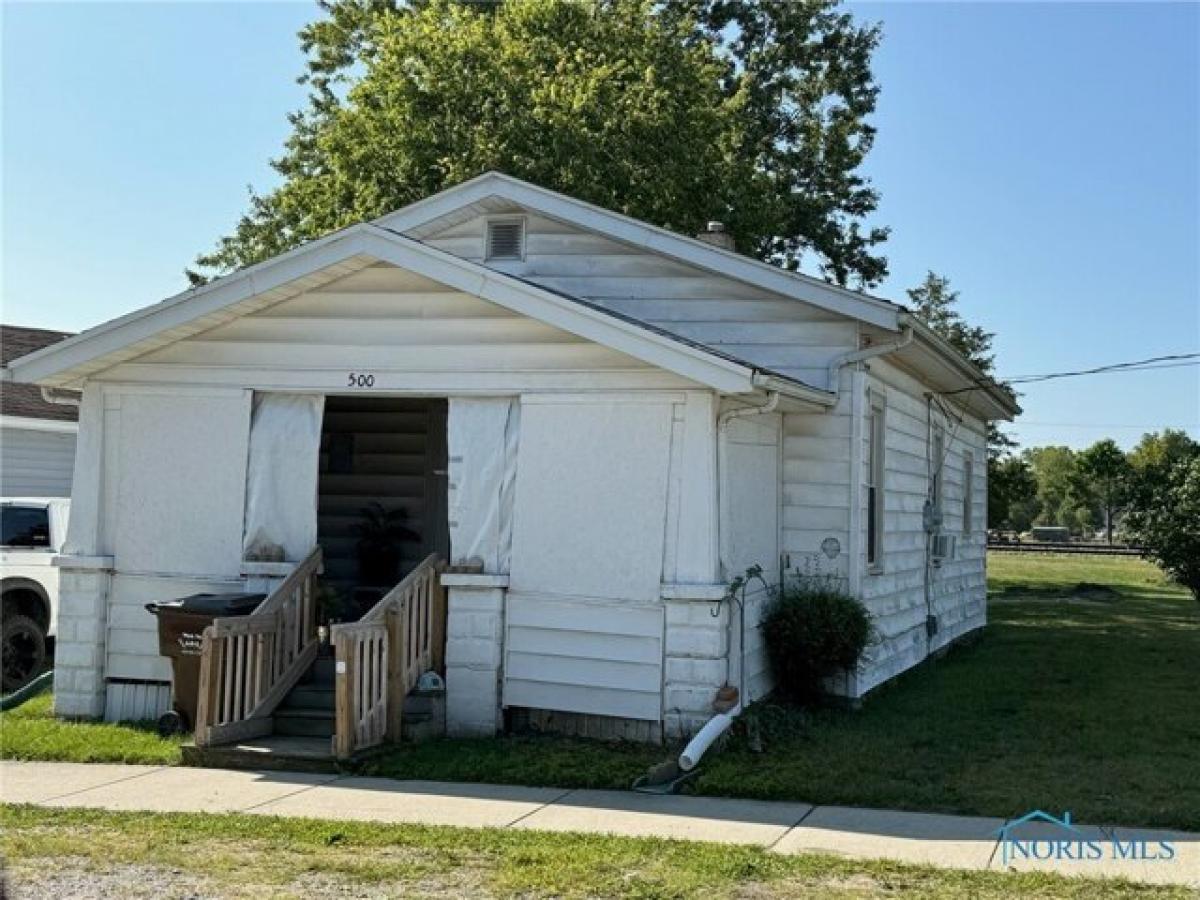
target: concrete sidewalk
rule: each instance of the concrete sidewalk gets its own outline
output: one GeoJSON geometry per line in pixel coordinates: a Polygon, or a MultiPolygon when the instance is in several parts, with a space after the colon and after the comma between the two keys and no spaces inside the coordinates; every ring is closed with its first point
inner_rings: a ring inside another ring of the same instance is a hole
{"type": "Polygon", "coordinates": [[[571,790],[396,780],[367,777],[166,767],[0,761],[0,802],[151,812],[228,812],[308,818],[596,833],[750,844],[787,854],[815,852],[862,858],[878,858],[950,868],[1035,870],[1091,876],[1121,876],[1140,881],[1200,887],[1200,835],[1142,829],[1100,829],[1078,826],[1087,839],[1171,841],[1176,854],[1169,860],[1115,859],[1003,863],[998,831],[1006,820],[746,800],[679,796],[656,796],[617,791],[571,790]]]}

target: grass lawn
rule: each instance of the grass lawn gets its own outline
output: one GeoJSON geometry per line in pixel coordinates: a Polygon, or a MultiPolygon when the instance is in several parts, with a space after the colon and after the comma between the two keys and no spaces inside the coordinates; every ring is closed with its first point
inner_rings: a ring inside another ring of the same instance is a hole
{"type": "Polygon", "coordinates": [[[0,714],[0,758],[81,762],[114,762],[130,764],[177,764],[180,759],[180,739],[162,739],[155,731],[152,723],[139,725],[96,723],[76,723],[60,721],[52,715],[52,695],[47,693],[30,700],[14,710],[0,714]]]}
{"type": "MultiPolygon", "coordinates": [[[[1135,558],[991,555],[989,625],[981,640],[908,673],[870,698],[860,711],[822,710],[809,717],[762,709],[763,753],[752,752],[744,736],[736,735],[723,750],[707,759],[693,789],[703,794],[1007,816],[1035,809],[1070,810],[1078,821],[1200,829],[1200,606],[1151,565],[1135,558]],[[1083,591],[1090,601],[1073,601],[1080,583],[1102,586],[1083,591]]],[[[547,785],[625,787],[650,764],[666,757],[664,750],[549,738],[518,737],[483,741],[446,741],[398,751],[373,764],[374,771],[399,777],[499,781],[547,785]]]]}
{"type": "Polygon", "coordinates": [[[56,897],[66,884],[86,883],[93,891],[107,885],[122,896],[321,897],[376,896],[616,897],[891,898],[1011,897],[1098,898],[1185,898],[1187,890],[1031,874],[1025,875],[940,870],[822,856],[781,857],[756,848],[658,840],[500,830],[326,822],[239,815],[172,814],[156,815],[0,806],[0,843],[14,888],[56,897]]]}
{"type": "MultiPolygon", "coordinates": [[[[1082,822],[1200,829],[1200,605],[1142,560],[1119,558],[993,554],[990,559],[989,626],[979,641],[908,673],[870,698],[859,712],[823,710],[808,716],[771,708],[751,711],[762,722],[763,752],[753,752],[743,733],[706,759],[692,789],[704,794],[1008,816],[1033,809],[1068,810],[1082,822]]],[[[625,788],[650,765],[667,757],[663,748],[545,737],[516,736],[492,740],[448,740],[401,748],[368,763],[369,772],[397,777],[576,787],[625,788]]],[[[50,719],[45,699],[0,716],[0,757],[174,763],[179,747],[144,730],[110,725],[67,725],[50,719]]]]}
{"type": "Polygon", "coordinates": [[[760,756],[738,745],[714,759],[697,785],[705,793],[804,798],[808,801],[999,815],[1019,814],[1034,808],[1071,811],[1076,819],[1101,824],[1157,825],[1200,831],[1200,606],[1185,592],[1169,584],[1155,567],[1136,559],[991,554],[989,624],[982,639],[914,671],[870,699],[857,714],[829,711],[817,715],[807,735],[771,742],[760,756]],[[1083,591],[1088,601],[1072,600],[1080,583],[1103,586],[1083,591]]]}

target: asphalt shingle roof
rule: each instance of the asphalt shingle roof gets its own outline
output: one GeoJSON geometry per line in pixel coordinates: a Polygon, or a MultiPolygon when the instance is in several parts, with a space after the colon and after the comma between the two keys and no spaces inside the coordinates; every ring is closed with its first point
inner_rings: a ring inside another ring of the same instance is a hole
{"type": "MultiPolygon", "coordinates": [[[[13,416],[64,421],[77,421],[78,409],[74,406],[49,403],[43,399],[39,386],[30,384],[16,384],[6,381],[0,383],[0,414],[13,416]]],[[[9,325],[0,325],[0,365],[6,365],[11,361],[69,337],[72,333],[9,325]]]]}

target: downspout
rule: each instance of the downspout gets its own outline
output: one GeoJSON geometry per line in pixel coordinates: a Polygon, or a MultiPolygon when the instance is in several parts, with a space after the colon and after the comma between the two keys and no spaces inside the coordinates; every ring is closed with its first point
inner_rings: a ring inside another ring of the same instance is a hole
{"type": "Polygon", "coordinates": [[[80,395],[71,393],[67,394],[59,393],[57,388],[43,386],[40,390],[42,398],[47,402],[52,404],[79,407],[82,399],[80,395]]]}
{"type": "Polygon", "coordinates": [[[864,567],[862,541],[862,503],[864,426],[865,422],[864,399],[866,379],[862,362],[895,352],[909,345],[914,340],[914,329],[907,325],[899,338],[883,344],[843,354],[832,360],[829,366],[827,383],[829,391],[840,395],[841,369],[853,365],[850,381],[850,412],[851,420],[849,458],[849,493],[847,541],[847,587],[851,596],[857,598],[861,596],[864,567]]]}
{"type": "Polygon", "coordinates": [[[851,380],[851,430],[849,454],[850,468],[849,479],[851,502],[848,508],[847,554],[850,560],[847,576],[848,586],[851,595],[857,597],[861,586],[860,556],[861,552],[861,505],[858,499],[861,495],[863,455],[863,392],[865,381],[860,364],[867,360],[895,352],[908,346],[914,339],[914,328],[905,326],[899,338],[889,342],[842,354],[834,358],[828,366],[827,385],[829,391],[841,395],[841,369],[850,365],[855,366],[851,380]]]}
{"type": "MultiPolygon", "coordinates": [[[[729,729],[736,717],[742,712],[746,698],[744,655],[745,640],[744,611],[744,597],[736,600],[738,611],[738,696],[735,706],[726,712],[715,714],[687,744],[678,759],[678,767],[685,772],[693,770],[714,741],[729,729]]],[[[726,433],[728,424],[734,419],[773,413],[778,406],[781,397],[778,391],[770,391],[765,403],[757,406],[740,407],[723,413],[718,417],[717,436],[719,559],[722,577],[728,577],[726,570],[728,536],[722,509],[728,492],[726,483],[727,469],[726,433]]],[[[730,624],[730,646],[727,652],[727,664],[731,654],[734,622],[731,609],[730,624]]]]}

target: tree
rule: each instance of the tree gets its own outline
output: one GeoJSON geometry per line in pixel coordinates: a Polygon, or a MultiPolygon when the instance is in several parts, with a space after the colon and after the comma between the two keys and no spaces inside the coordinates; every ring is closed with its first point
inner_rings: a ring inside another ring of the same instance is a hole
{"type": "Polygon", "coordinates": [[[994,354],[992,350],[994,335],[980,327],[969,325],[958,310],[959,292],[951,289],[949,278],[929,270],[922,283],[906,292],[910,300],[912,312],[920,318],[933,330],[945,339],[985,374],[991,374],[994,367],[994,354]]]}
{"type": "Polygon", "coordinates": [[[1085,512],[1088,504],[1082,502],[1078,494],[1079,482],[1076,476],[1075,452],[1065,446],[1046,446],[1028,449],[1023,456],[1030,465],[1037,484],[1038,512],[1034,523],[1041,525],[1058,525],[1079,530],[1081,525],[1087,525],[1090,517],[1084,518],[1080,516],[1081,506],[1085,512]]]}
{"type": "Polygon", "coordinates": [[[1032,524],[1033,517],[1036,513],[1037,481],[1027,460],[1018,456],[1006,456],[989,463],[988,492],[988,527],[1014,530],[1020,532],[1027,530],[1032,524]]]}
{"type": "Polygon", "coordinates": [[[1135,496],[1135,501],[1127,517],[1127,526],[1132,537],[1174,578],[1189,589],[1200,602],[1200,452],[1187,459],[1176,460],[1166,471],[1165,476],[1145,485],[1144,490],[1135,496]]]}
{"type": "Polygon", "coordinates": [[[1126,456],[1112,439],[1103,439],[1081,452],[1075,457],[1075,492],[1077,496],[1093,495],[1103,513],[1107,542],[1112,545],[1114,516],[1124,505],[1129,495],[1132,469],[1126,456]]]}
{"type": "Polygon", "coordinates": [[[1200,443],[1192,439],[1185,431],[1167,428],[1160,432],[1144,434],[1139,442],[1128,454],[1128,460],[1136,477],[1145,474],[1156,475],[1172,468],[1176,463],[1190,459],[1200,451],[1200,443]]]}
{"type": "MultiPolygon", "coordinates": [[[[994,334],[980,327],[969,325],[958,310],[959,292],[951,289],[949,279],[930,270],[921,284],[906,291],[913,313],[971,362],[988,378],[994,373],[994,354],[992,348],[994,334]]],[[[1016,447],[1016,443],[990,421],[987,426],[989,462],[989,479],[994,476],[997,461],[1016,447]]]]}
{"type": "Polygon", "coordinates": [[[879,28],[859,25],[830,0],[745,3],[709,0],[662,4],[646,0],[527,0],[487,3],[446,0],[321,0],[324,16],[300,33],[311,91],[308,106],[291,117],[293,130],[274,166],[284,183],[266,194],[252,193],[249,211],[199,264],[209,274],[244,266],[351,223],[385,214],[492,168],[680,232],[695,233],[708,219],[724,221],[741,251],[794,268],[809,254],[838,283],[876,284],[886,273],[886,261],[870,250],[887,236],[884,230],[861,231],[860,220],[875,210],[878,195],[858,170],[875,137],[868,121],[878,92],[869,68],[879,28]]]}

